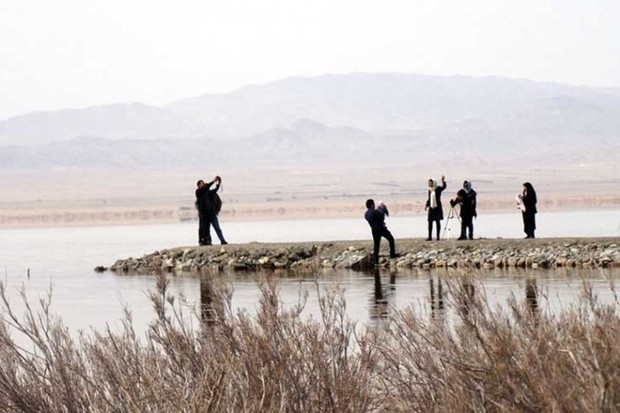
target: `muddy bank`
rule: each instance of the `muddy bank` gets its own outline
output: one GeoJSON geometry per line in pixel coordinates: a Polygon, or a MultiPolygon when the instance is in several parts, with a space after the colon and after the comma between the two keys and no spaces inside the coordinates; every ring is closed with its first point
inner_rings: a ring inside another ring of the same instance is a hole
{"type": "MultiPolygon", "coordinates": [[[[595,238],[515,240],[501,239],[465,241],[437,241],[429,242],[415,239],[398,240],[397,247],[400,256],[394,259],[387,258],[387,245],[382,244],[381,266],[397,268],[480,268],[484,269],[505,268],[551,268],[574,267],[597,268],[620,267],[620,238],[595,238]]],[[[251,271],[265,269],[296,269],[311,270],[321,268],[334,268],[364,270],[373,267],[372,241],[337,241],[309,243],[255,243],[220,246],[201,246],[181,247],[159,251],[137,258],[118,259],[109,269],[117,273],[139,273],[150,274],[159,272],[182,273],[198,273],[209,270],[251,271]]],[[[101,266],[95,269],[101,272],[109,268],[101,266]]]]}

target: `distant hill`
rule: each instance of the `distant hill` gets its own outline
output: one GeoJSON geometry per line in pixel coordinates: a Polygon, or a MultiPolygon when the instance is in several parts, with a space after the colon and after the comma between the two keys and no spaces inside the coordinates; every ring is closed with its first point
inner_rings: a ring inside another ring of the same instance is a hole
{"type": "Polygon", "coordinates": [[[580,87],[502,78],[442,77],[399,74],[350,74],[286,79],[259,86],[248,86],[227,94],[201,96],[158,107],[137,104],[120,104],[22,115],[0,122],[0,167],[107,165],[129,166],[182,165],[204,162],[203,148],[208,147],[210,161],[245,164],[289,161],[294,162],[385,162],[427,159],[513,159],[560,162],[620,153],[620,89],[580,87]]]}
{"type": "Polygon", "coordinates": [[[537,122],[524,129],[536,128],[538,124],[544,129],[558,128],[563,120],[571,122],[571,126],[580,120],[590,126],[596,121],[603,121],[602,127],[610,128],[619,124],[620,90],[599,88],[578,87],[501,78],[441,77],[398,74],[351,74],[347,75],[329,75],[312,78],[290,78],[260,86],[249,86],[224,96],[207,95],[177,102],[167,107],[175,113],[191,117],[201,117],[215,130],[234,130],[236,134],[245,135],[274,127],[282,127],[298,119],[306,117],[331,126],[350,126],[373,132],[421,130],[431,128],[444,128],[449,125],[474,120],[483,121],[491,128],[505,128],[507,123],[523,127],[522,123],[537,122]],[[588,110],[583,118],[574,119],[575,111],[588,110]]]}
{"type": "Polygon", "coordinates": [[[96,106],[84,109],[69,109],[47,112],[37,112],[11,118],[0,123],[0,145],[15,144],[29,145],[40,144],[73,139],[78,137],[89,136],[103,137],[110,139],[145,139],[190,136],[200,136],[204,130],[203,125],[162,108],[136,103],[131,104],[117,104],[102,106],[96,106]]]}

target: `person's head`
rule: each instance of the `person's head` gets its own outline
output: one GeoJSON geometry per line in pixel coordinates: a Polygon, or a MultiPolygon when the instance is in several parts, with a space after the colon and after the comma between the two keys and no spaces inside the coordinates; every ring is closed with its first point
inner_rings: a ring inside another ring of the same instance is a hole
{"type": "Polygon", "coordinates": [[[370,209],[374,209],[375,208],[375,204],[373,199],[368,199],[366,202],[366,208],[370,209]]]}
{"type": "Polygon", "coordinates": [[[531,183],[530,182],[527,182],[523,183],[524,192],[529,193],[534,193],[534,189],[531,183]]]}
{"type": "Polygon", "coordinates": [[[471,190],[471,182],[467,180],[466,179],[463,183],[463,188],[467,191],[471,190]]]}
{"type": "Polygon", "coordinates": [[[204,186],[204,181],[202,180],[198,180],[197,183],[197,187],[200,188],[203,186],[204,186]]]}
{"type": "Polygon", "coordinates": [[[432,179],[428,179],[428,187],[429,189],[433,189],[436,185],[435,186],[435,181],[432,179]]]}

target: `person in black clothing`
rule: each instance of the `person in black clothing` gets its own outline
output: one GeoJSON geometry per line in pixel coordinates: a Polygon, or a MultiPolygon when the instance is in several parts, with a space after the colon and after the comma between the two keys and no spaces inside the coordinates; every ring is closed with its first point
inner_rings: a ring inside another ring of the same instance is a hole
{"type": "Polygon", "coordinates": [[[535,190],[530,182],[523,183],[523,191],[520,197],[523,204],[523,208],[522,212],[524,227],[524,231],[526,235],[526,238],[535,238],[535,230],[536,228],[535,215],[537,212],[536,203],[537,205],[537,198],[535,190]]]}
{"type": "Polygon", "coordinates": [[[217,177],[212,181],[206,184],[202,179],[197,182],[197,188],[195,192],[196,198],[196,204],[199,214],[199,245],[212,245],[212,242],[210,232],[210,226],[215,222],[214,227],[219,238],[222,244],[226,244],[217,219],[217,213],[215,212],[213,191],[216,194],[221,182],[221,178],[217,177]],[[215,183],[217,183],[216,188],[211,191],[211,186],[215,183]]]}
{"type": "Polygon", "coordinates": [[[207,245],[207,236],[206,232],[208,220],[208,210],[210,207],[210,203],[208,195],[208,192],[213,182],[206,184],[202,179],[197,181],[197,188],[195,192],[196,199],[195,204],[198,211],[199,217],[199,230],[198,228],[199,245],[207,245]]]}
{"type": "Polygon", "coordinates": [[[466,240],[468,235],[469,240],[473,240],[473,221],[474,217],[477,217],[476,206],[477,201],[476,198],[477,194],[471,185],[471,182],[467,180],[463,182],[463,188],[458,191],[455,199],[450,201],[451,206],[453,207],[458,204],[460,205],[461,233],[458,240],[466,240]]]}
{"type": "Polygon", "coordinates": [[[222,203],[220,198],[217,193],[221,186],[221,176],[216,176],[214,181],[216,185],[214,189],[210,189],[208,193],[210,203],[211,207],[208,213],[207,236],[206,242],[211,244],[210,226],[212,225],[222,245],[226,245],[227,243],[224,237],[219,223],[218,216],[221,209],[222,203]]]}
{"type": "Polygon", "coordinates": [[[366,206],[367,210],[365,214],[365,218],[371,228],[374,245],[373,256],[376,265],[379,261],[379,253],[381,238],[383,237],[388,240],[390,252],[390,257],[394,258],[398,256],[395,250],[395,243],[394,238],[388,229],[385,223],[385,212],[388,208],[383,207],[379,209],[375,209],[375,204],[373,199],[368,199],[366,202],[366,206]]]}
{"type": "Polygon", "coordinates": [[[425,207],[428,212],[428,236],[427,241],[432,241],[432,231],[433,223],[436,223],[436,239],[440,241],[441,227],[441,220],[443,220],[443,211],[441,201],[441,192],[446,189],[447,186],[445,180],[445,176],[442,175],[441,179],[442,185],[438,186],[436,181],[432,179],[428,179],[428,196],[425,207]]]}

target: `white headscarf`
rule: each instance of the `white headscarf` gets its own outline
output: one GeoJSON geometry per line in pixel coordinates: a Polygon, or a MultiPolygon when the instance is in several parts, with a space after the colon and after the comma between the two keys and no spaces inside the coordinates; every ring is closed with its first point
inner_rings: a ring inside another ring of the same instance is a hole
{"type": "Polygon", "coordinates": [[[430,208],[437,208],[438,205],[437,200],[436,193],[437,183],[435,180],[429,179],[431,180],[428,180],[432,182],[432,186],[429,187],[430,201],[430,208]]]}
{"type": "Polygon", "coordinates": [[[463,188],[467,194],[468,193],[471,191],[471,181],[467,180],[465,180],[463,184],[463,188]]]}

